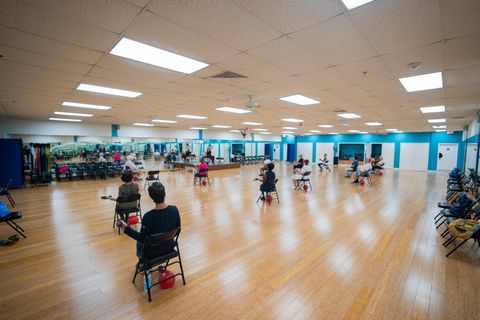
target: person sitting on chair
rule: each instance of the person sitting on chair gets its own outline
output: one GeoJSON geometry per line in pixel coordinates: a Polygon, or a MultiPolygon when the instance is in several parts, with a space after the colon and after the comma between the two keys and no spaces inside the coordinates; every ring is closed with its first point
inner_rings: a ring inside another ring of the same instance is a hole
{"type": "Polygon", "coordinates": [[[383,162],[383,157],[380,156],[378,159],[378,160],[373,166],[373,170],[382,170],[385,164],[384,160],[383,162]]]}
{"type": "Polygon", "coordinates": [[[101,153],[99,154],[98,163],[104,163],[108,162],[106,158],[104,157],[104,153],[101,153]]]}
{"type": "MultiPolygon", "coordinates": [[[[148,189],[149,196],[155,202],[155,207],[143,216],[141,230],[139,232],[130,227],[125,221],[121,220],[121,227],[127,235],[136,240],[137,240],[136,249],[136,253],[138,257],[143,247],[143,243],[148,236],[159,233],[170,231],[181,226],[181,222],[178,208],[176,206],[165,204],[165,198],[166,194],[164,186],[159,182],[154,182],[148,189]]],[[[174,242],[172,240],[158,246],[145,248],[144,253],[148,257],[154,258],[168,253],[172,251],[174,247],[174,242]]]]}
{"type": "Polygon", "coordinates": [[[301,155],[299,155],[299,159],[296,165],[293,166],[293,170],[295,173],[296,169],[297,171],[303,167],[304,161],[303,156],[301,155]]]}
{"type": "Polygon", "coordinates": [[[323,171],[323,169],[330,171],[331,170],[329,166],[329,161],[327,155],[327,153],[324,153],[323,158],[324,159],[320,159],[318,165],[321,171],[323,171]]]}
{"type": "Polygon", "coordinates": [[[115,152],[114,156],[114,160],[117,165],[120,165],[122,157],[120,153],[121,152],[116,151],[118,152],[115,152]]]}
{"type": "MultiPolygon", "coordinates": [[[[119,188],[118,193],[118,197],[127,197],[135,194],[139,194],[139,188],[137,183],[133,183],[133,179],[134,175],[130,170],[124,170],[121,175],[121,179],[123,183],[119,188]]],[[[134,202],[123,202],[117,204],[119,209],[125,209],[133,207],[137,205],[136,201],[134,202]]],[[[128,219],[128,214],[122,217],[123,221],[128,219]]],[[[117,200],[117,199],[109,197],[113,200],[117,200]]]]}
{"type": "Polygon", "coordinates": [[[140,170],[134,163],[131,155],[130,155],[126,157],[125,165],[125,169],[129,169],[133,174],[138,175],[140,174],[140,170]]]}
{"type": "Polygon", "coordinates": [[[356,172],[358,168],[358,160],[356,156],[355,156],[353,161],[350,167],[346,168],[345,170],[345,174],[346,174],[345,178],[349,178],[351,175],[351,174],[356,172]]]}
{"type": "Polygon", "coordinates": [[[353,179],[352,183],[359,183],[359,179],[360,177],[363,178],[368,176],[370,171],[372,170],[372,166],[371,163],[370,158],[367,158],[364,165],[360,167],[357,171],[353,173],[353,179]]]}
{"type": "Polygon", "coordinates": [[[310,160],[307,159],[303,160],[303,165],[301,169],[292,176],[293,186],[294,184],[295,189],[297,189],[299,185],[299,180],[301,180],[304,176],[306,174],[310,172],[311,172],[311,168],[309,166],[309,161],[310,160]]]}
{"type": "Polygon", "coordinates": [[[204,157],[203,156],[200,160],[200,165],[199,163],[197,173],[195,173],[194,179],[197,178],[199,178],[206,177],[208,173],[208,166],[206,162],[204,157]]]}
{"type": "Polygon", "coordinates": [[[273,171],[274,167],[275,167],[273,163],[271,162],[266,165],[266,170],[263,175],[263,178],[262,183],[260,186],[260,190],[262,194],[261,199],[265,201],[265,193],[271,192],[275,190],[275,186],[276,178],[275,174],[273,171]]]}

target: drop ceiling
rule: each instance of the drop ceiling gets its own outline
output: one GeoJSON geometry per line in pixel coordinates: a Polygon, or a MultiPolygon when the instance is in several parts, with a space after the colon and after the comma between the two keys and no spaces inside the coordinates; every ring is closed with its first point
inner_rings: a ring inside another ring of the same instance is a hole
{"type": "Polygon", "coordinates": [[[323,133],[353,130],[375,132],[394,127],[404,131],[433,131],[426,119],[447,117],[449,130],[461,130],[473,117],[480,106],[480,2],[473,0],[377,0],[348,11],[340,0],[219,0],[215,1],[115,0],[78,1],[74,0],[12,0],[0,2],[0,76],[0,117],[46,120],[56,111],[77,112],[85,111],[61,106],[63,100],[112,106],[111,110],[88,110],[94,117],[83,119],[83,123],[112,123],[130,125],[135,122],[149,122],[153,119],[175,119],[179,123],[166,125],[172,128],[207,127],[214,125],[229,125],[233,128],[243,128],[242,121],[260,122],[274,133],[282,133],[282,126],[300,126],[281,121],[282,117],[305,119],[297,133],[307,132],[322,124],[331,124],[339,128],[321,129],[323,133]],[[114,56],[108,53],[124,37],[208,63],[208,67],[188,75],[114,56]],[[439,71],[443,72],[444,89],[407,93],[397,78],[439,71]],[[142,96],[133,99],[83,92],[75,89],[80,82],[141,92],[142,96]],[[258,105],[250,114],[230,114],[214,110],[220,106],[244,107],[250,94],[258,105]],[[301,106],[279,100],[279,97],[300,94],[318,100],[320,104],[301,106]],[[422,114],[418,107],[446,105],[446,114],[422,114]],[[247,77],[234,79],[210,78],[224,71],[231,71],[247,77]],[[177,119],[176,114],[192,114],[208,116],[206,120],[177,119]],[[336,110],[359,114],[362,118],[349,120],[338,117],[336,110]],[[418,70],[410,70],[406,65],[412,62],[423,62],[418,70]],[[381,122],[383,126],[374,128],[366,126],[364,122],[381,122]]]}

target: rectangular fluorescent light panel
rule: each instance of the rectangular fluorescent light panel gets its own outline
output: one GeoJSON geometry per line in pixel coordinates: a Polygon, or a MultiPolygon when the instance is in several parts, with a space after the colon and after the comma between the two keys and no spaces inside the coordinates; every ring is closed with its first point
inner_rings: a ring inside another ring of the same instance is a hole
{"type": "Polygon", "coordinates": [[[64,112],[60,112],[56,111],[58,112],[54,112],[54,114],[59,115],[71,116],[86,117],[93,117],[93,114],[78,113],[64,112]]]}
{"type": "Polygon", "coordinates": [[[432,113],[445,112],[445,106],[443,105],[439,106],[425,107],[421,107],[419,108],[422,113],[432,113]]]}
{"type": "Polygon", "coordinates": [[[366,125],[371,126],[381,126],[382,124],[383,123],[375,122],[369,122],[365,123],[366,125]]]}
{"type": "Polygon", "coordinates": [[[318,127],[325,128],[331,128],[335,126],[331,125],[318,125],[318,127]]]}
{"type": "Polygon", "coordinates": [[[203,119],[207,119],[207,117],[205,116],[190,115],[184,114],[179,114],[181,115],[177,115],[176,117],[189,119],[198,119],[196,120],[203,119]]]}
{"type": "Polygon", "coordinates": [[[301,119],[291,118],[285,118],[280,120],[288,122],[299,123],[303,122],[305,121],[301,119]]]}
{"type": "Polygon", "coordinates": [[[395,131],[394,133],[403,133],[405,131],[397,130],[399,131],[395,131]]]}
{"type": "Polygon", "coordinates": [[[268,129],[260,128],[255,128],[251,130],[258,131],[268,131],[268,129]]]}
{"type": "Polygon", "coordinates": [[[65,106],[75,107],[82,108],[93,109],[104,110],[108,110],[112,108],[110,106],[98,105],[81,103],[73,102],[63,102],[62,105],[65,106]]]}
{"type": "Polygon", "coordinates": [[[370,2],[374,1],[372,0],[342,0],[342,1],[348,10],[351,10],[358,7],[370,2]]]}
{"type": "Polygon", "coordinates": [[[149,123],[133,123],[133,125],[137,126],[141,126],[150,127],[154,126],[153,124],[149,123]]]}
{"type": "Polygon", "coordinates": [[[284,131],[283,134],[294,134],[294,132],[290,131],[284,131]]]}
{"type": "Polygon", "coordinates": [[[359,132],[359,134],[368,134],[368,132],[359,132]]]}
{"type": "Polygon", "coordinates": [[[58,121],[75,122],[80,122],[83,120],[79,119],[74,119],[62,118],[58,118],[53,117],[49,118],[49,120],[54,121],[58,121]]]}
{"type": "Polygon", "coordinates": [[[212,125],[213,128],[231,128],[231,126],[225,125],[212,125]]]}
{"type": "Polygon", "coordinates": [[[358,115],[353,113],[346,113],[344,114],[338,114],[337,116],[344,118],[349,119],[361,118],[362,117],[358,115]]]}
{"type": "Polygon", "coordinates": [[[250,122],[242,122],[242,124],[249,125],[262,125],[262,123],[250,122]]]}
{"type": "Polygon", "coordinates": [[[296,130],[299,128],[293,127],[283,127],[283,129],[290,130],[296,130]]]}
{"type": "Polygon", "coordinates": [[[188,129],[197,130],[206,130],[209,128],[201,127],[191,127],[188,129]]]}
{"type": "Polygon", "coordinates": [[[153,118],[152,122],[161,123],[178,123],[178,121],[172,120],[155,119],[154,119],[153,118]]]}
{"type": "Polygon", "coordinates": [[[442,129],[438,130],[435,130],[435,132],[445,132],[448,130],[442,129]]]}
{"type": "Polygon", "coordinates": [[[252,112],[250,110],[237,108],[231,107],[220,107],[215,109],[218,111],[220,111],[234,113],[241,114],[248,113],[252,112]]]}
{"type": "Polygon", "coordinates": [[[442,72],[433,73],[415,76],[410,77],[400,78],[399,80],[404,87],[407,92],[413,92],[426,90],[442,88],[443,87],[442,72]]]}
{"type": "Polygon", "coordinates": [[[112,88],[100,86],[81,83],[76,89],[78,90],[92,92],[105,94],[134,98],[139,96],[143,94],[139,92],[137,92],[112,88]]]}
{"type": "Polygon", "coordinates": [[[145,44],[123,37],[110,52],[111,54],[156,66],[171,70],[177,71],[186,74],[190,74],[208,66],[208,64],[189,58],[164,50],[145,44]]]}
{"type": "Polygon", "coordinates": [[[230,132],[235,133],[240,133],[240,130],[235,129],[233,130],[229,130],[230,132]]]}
{"type": "Polygon", "coordinates": [[[386,129],[386,131],[391,132],[400,131],[397,129],[392,128],[390,129],[386,129]]]}
{"type": "Polygon", "coordinates": [[[268,135],[272,133],[268,132],[267,132],[261,131],[263,132],[259,132],[259,134],[268,134],[268,135]]]}
{"type": "Polygon", "coordinates": [[[446,119],[429,119],[428,122],[431,123],[445,123],[446,121],[446,119]]]}
{"type": "Polygon", "coordinates": [[[319,133],[323,131],[318,130],[309,130],[309,132],[314,133],[319,133]]]}
{"type": "Polygon", "coordinates": [[[445,125],[436,125],[435,127],[435,125],[431,127],[434,129],[446,129],[447,126],[445,125]]]}
{"type": "Polygon", "coordinates": [[[293,95],[285,97],[279,98],[280,100],[296,104],[301,105],[309,105],[321,103],[319,101],[309,98],[299,94],[295,94],[297,95],[293,95]]]}
{"type": "Polygon", "coordinates": [[[336,135],[339,133],[333,132],[327,134],[336,135]]]}
{"type": "Polygon", "coordinates": [[[353,133],[358,133],[361,131],[357,130],[348,130],[348,132],[353,133]]]}

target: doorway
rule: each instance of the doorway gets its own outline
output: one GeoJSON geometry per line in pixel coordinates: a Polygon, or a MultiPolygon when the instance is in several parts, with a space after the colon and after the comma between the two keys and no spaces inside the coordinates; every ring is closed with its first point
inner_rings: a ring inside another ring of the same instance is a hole
{"type": "Polygon", "coordinates": [[[437,170],[442,171],[449,171],[456,167],[457,166],[458,144],[454,143],[456,144],[439,144],[438,149],[438,159],[437,170]]]}

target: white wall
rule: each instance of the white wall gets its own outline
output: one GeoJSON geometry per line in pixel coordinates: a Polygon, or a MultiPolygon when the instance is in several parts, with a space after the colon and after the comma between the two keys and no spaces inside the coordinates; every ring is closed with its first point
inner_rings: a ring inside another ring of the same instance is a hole
{"type": "Polygon", "coordinates": [[[17,139],[22,139],[23,143],[66,143],[73,142],[73,136],[55,136],[35,135],[15,134],[11,134],[10,138],[17,139]]]}
{"type": "Polygon", "coordinates": [[[274,147],[273,152],[273,160],[280,160],[280,143],[276,143],[275,145],[274,143],[273,149],[274,147]]]}
{"type": "Polygon", "coordinates": [[[2,137],[6,134],[15,134],[61,136],[98,136],[102,137],[111,136],[111,126],[107,124],[70,123],[47,121],[38,121],[0,118],[0,136],[2,137]]]}
{"type": "Polygon", "coordinates": [[[258,143],[257,155],[265,155],[265,143],[258,143]]]}
{"type": "Polygon", "coordinates": [[[400,169],[415,170],[428,171],[429,149],[429,143],[400,143],[400,169]]]}
{"type": "MultiPolygon", "coordinates": [[[[207,130],[203,130],[203,139],[222,140],[244,140],[243,136],[239,133],[234,133],[226,131],[207,130]]],[[[245,140],[251,140],[251,136],[247,136],[245,140]]]]}
{"type": "Polygon", "coordinates": [[[394,163],[395,149],[395,143],[382,143],[382,156],[385,163],[385,168],[393,168],[394,163]]]}
{"type": "Polygon", "coordinates": [[[254,156],[255,154],[255,144],[250,142],[246,143],[245,144],[245,156],[254,156]]]}
{"type": "Polygon", "coordinates": [[[288,144],[284,143],[283,146],[283,161],[287,161],[287,148],[288,144]]]}
{"type": "Polygon", "coordinates": [[[229,151],[230,145],[227,143],[221,143],[220,146],[220,157],[223,157],[227,163],[230,159],[229,151]]]}
{"type": "Polygon", "coordinates": [[[479,124],[477,121],[476,117],[468,124],[467,137],[468,138],[469,138],[479,133],[479,124]]]}
{"type": "Polygon", "coordinates": [[[319,159],[323,159],[323,155],[327,152],[327,159],[329,160],[329,164],[333,166],[334,148],[333,150],[334,144],[335,143],[316,143],[316,161],[317,163],[319,159]]]}
{"type": "Polygon", "coordinates": [[[468,143],[467,146],[466,162],[465,166],[465,170],[467,170],[469,168],[475,169],[476,165],[477,149],[477,144],[475,143],[468,143]]]}
{"type": "Polygon", "coordinates": [[[305,159],[307,159],[312,163],[316,162],[316,159],[312,159],[313,149],[313,143],[309,142],[298,142],[297,145],[297,161],[300,154],[303,155],[304,160],[305,159]]]}

